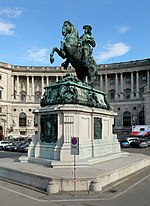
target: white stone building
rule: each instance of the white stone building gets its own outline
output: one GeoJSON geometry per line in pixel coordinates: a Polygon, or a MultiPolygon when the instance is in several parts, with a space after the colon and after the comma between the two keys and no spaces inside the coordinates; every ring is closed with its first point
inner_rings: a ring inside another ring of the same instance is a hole
{"type": "MultiPolygon", "coordinates": [[[[0,62],[0,136],[7,136],[12,135],[13,137],[26,136],[31,136],[37,132],[37,123],[36,118],[32,112],[35,109],[40,108],[40,101],[41,97],[44,92],[44,86],[47,86],[56,81],[68,72],[75,74],[74,70],[70,67],[68,71],[65,70],[61,67],[39,67],[17,66],[0,62]]],[[[106,93],[112,109],[119,114],[115,119],[114,131],[119,134],[122,134],[130,131],[133,124],[150,124],[150,59],[134,61],[99,65],[97,67],[99,75],[99,78],[96,84],[95,88],[100,90],[106,93]]]]}

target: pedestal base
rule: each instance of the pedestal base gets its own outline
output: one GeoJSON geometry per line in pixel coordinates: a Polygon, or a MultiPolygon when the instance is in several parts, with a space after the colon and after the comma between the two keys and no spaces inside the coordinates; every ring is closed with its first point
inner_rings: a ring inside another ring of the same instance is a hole
{"type": "Polygon", "coordinates": [[[88,159],[100,158],[106,156],[120,153],[120,145],[118,141],[116,136],[112,132],[112,127],[114,119],[115,113],[111,111],[106,110],[97,108],[90,108],[85,106],[68,104],[64,105],[49,106],[41,108],[34,112],[39,115],[39,132],[35,137],[34,135],[28,151],[28,156],[29,162],[39,163],[45,164],[51,166],[58,165],[56,166],[63,165],[72,166],[73,159],[73,155],[71,155],[71,137],[79,137],[79,155],[76,155],[76,158],[80,165],[88,165],[89,163],[88,159]],[[51,135],[49,138],[48,133],[44,142],[45,135],[42,133],[43,129],[41,125],[41,118],[48,117],[51,119],[51,113],[54,117],[54,113],[57,117],[57,127],[55,127],[57,136],[57,141],[49,143],[45,141],[52,140],[51,135]],[[41,134],[43,135],[41,139],[41,134]]]}

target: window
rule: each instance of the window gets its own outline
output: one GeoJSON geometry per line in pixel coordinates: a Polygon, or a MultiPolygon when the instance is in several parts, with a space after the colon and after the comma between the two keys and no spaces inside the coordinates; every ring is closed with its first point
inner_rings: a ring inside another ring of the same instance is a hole
{"type": "Polygon", "coordinates": [[[143,99],[144,87],[142,87],[141,89],[140,87],[139,95],[140,99],[143,99]]]}
{"type": "Polygon", "coordinates": [[[143,74],[141,79],[143,83],[144,82],[147,80],[146,74],[143,74]]]}
{"type": "Polygon", "coordinates": [[[14,99],[16,99],[16,96],[17,92],[18,91],[14,90],[14,99]]]}
{"type": "Polygon", "coordinates": [[[125,79],[125,84],[130,84],[131,82],[131,80],[129,76],[128,75],[125,79]]]}
{"type": "Polygon", "coordinates": [[[125,95],[125,99],[128,100],[130,100],[130,97],[131,89],[127,88],[129,89],[124,90],[125,95]]]}
{"type": "Polygon", "coordinates": [[[20,135],[26,135],[26,131],[20,131],[20,135]]]}
{"type": "Polygon", "coordinates": [[[35,95],[35,103],[40,103],[41,99],[41,94],[42,96],[41,92],[36,92],[35,95]]]}
{"type": "Polygon", "coordinates": [[[110,100],[114,100],[115,98],[115,90],[110,90],[109,93],[110,100]]]}
{"type": "Polygon", "coordinates": [[[139,125],[144,125],[145,124],[144,117],[144,111],[142,110],[139,114],[139,125]]]}
{"type": "Polygon", "coordinates": [[[38,115],[36,113],[34,116],[34,126],[37,127],[38,125],[38,115]]]}
{"type": "Polygon", "coordinates": [[[4,127],[0,126],[0,134],[3,134],[3,128],[4,127]]]}
{"type": "Polygon", "coordinates": [[[123,126],[126,127],[130,127],[131,125],[131,116],[130,112],[126,111],[125,113],[124,111],[123,118],[123,126]]]}
{"type": "Polygon", "coordinates": [[[20,95],[20,97],[22,102],[26,102],[26,92],[22,91],[20,95]]]}
{"type": "Polygon", "coordinates": [[[25,113],[21,112],[23,113],[20,113],[19,118],[19,126],[26,126],[26,121],[27,117],[25,113]]]}
{"type": "Polygon", "coordinates": [[[2,113],[2,107],[0,107],[0,113],[2,113]]]}
{"type": "Polygon", "coordinates": [[[116,79],[112,78],[110,80],[110,85],[114,85],[115,84],[115,80],[116,79]]]}
{"type": "Polygon", "coordinates": [[[0,89],[0,99],[2,99],[2,91],[0,89]]]}

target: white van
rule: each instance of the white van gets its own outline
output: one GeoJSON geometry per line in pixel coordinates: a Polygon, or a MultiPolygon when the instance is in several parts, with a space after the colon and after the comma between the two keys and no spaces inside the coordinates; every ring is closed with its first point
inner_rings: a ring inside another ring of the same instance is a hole
{"type": "Polygon", "coordinates": [[[136,136],[137,137],[146,137],[150,136],[150,125],[134,125],[136,126],[132,126],[132,130],[131,135],[132,137],[136,136]]]}

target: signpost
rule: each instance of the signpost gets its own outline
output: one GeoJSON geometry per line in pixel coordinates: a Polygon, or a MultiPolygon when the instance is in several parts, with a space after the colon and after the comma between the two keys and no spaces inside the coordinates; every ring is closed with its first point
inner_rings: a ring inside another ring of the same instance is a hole
{"type": "Polygon", "coordinates": [[[79,137],[71,137],[71,155],[74,155],[74,196],[76,193],[76,155],[79,155],[79,137]]]}

